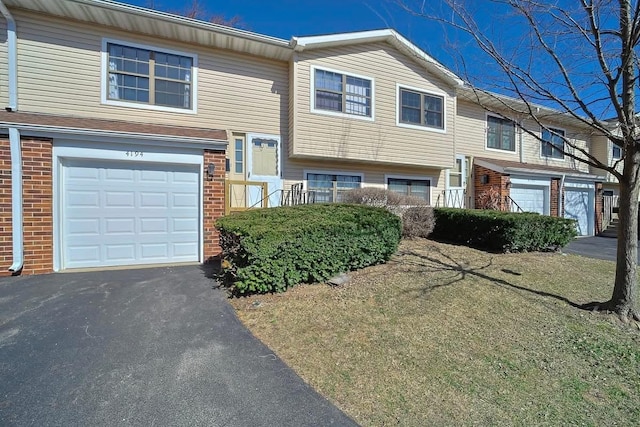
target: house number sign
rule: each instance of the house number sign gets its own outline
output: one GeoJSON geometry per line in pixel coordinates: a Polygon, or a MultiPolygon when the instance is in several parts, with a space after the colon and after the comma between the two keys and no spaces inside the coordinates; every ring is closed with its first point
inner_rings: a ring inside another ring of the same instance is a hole
{"type": "Polygon", "coordinates": [[[141,151],[126,151],[126,153],[125,153],[127,157],[143,157],[143,152],[141,151]]]}

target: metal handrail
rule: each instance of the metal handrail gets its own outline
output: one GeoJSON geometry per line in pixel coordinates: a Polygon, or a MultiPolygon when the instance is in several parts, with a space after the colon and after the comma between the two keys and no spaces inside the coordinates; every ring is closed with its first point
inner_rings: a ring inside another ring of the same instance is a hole
{"type": "Polygon", "coordinates": [[[517,207],[517,212],[522,212],[523,214],[525,211],[508,195],[506,195],[505,198],[506,201],[508,199],[511,203],[517,207]]]}

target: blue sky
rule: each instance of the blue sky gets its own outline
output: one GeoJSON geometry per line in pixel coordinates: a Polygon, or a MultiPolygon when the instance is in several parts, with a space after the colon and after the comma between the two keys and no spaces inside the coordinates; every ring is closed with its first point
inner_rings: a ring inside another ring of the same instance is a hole
{"type": "MultiPolygon", "coordinates": [[[[197,0],[209,15],[222,15],[228,19],[237,16],[241,18],[245,29],[255,32],[288,40],[293,36],[303,36],[387,28],[394,28],[449,69],[478,86],[494,91],[514,96],[504,75],[497,67],[495,62],[484,54],[471,38],[440,23],[421,17],[414,16],[401,8],[396,0],[325,0],[321,1],[297,0],[197,0]]],[[[532,67],[533,72],[555,92],[568,93],[562,83],[558,84],[560,75],[543,51],[530,51],[527,33],[522,29],[528,27],[521,17],[514,15],[503,3],[478,0],[465,0],[464,7],[471,13],[483,32],[499,45],[514,54],[517,62],[532,67]]],[[[592,108],[598,114],[608,118],[612,115],[611,102],[606,100],[608,90],[600,84],[595,56],[584,39],[563,35],[557,38],[552,35],[555,27],[551,27],[550,40],[556,46],[579,85],[581,93],[592,100],[599,99],[592,108]]],[[[185,10],[193,0],[118,0],[126,3],[168,11],[185,10]]],[[[415,7],[423,4],[434,13],[451,17],[443,8],[441,0],[402,0],[415,7]]],[[[569,11],[574,7],[577,19],[585,18],[576,0],[553,0],[542,4],[557,4],[569,11]]],[[[537,99],[539,103],[558,108],[556,104],[537,99]]],[[[607,6],[603,6],[603,13],[609,17],[607,6]]],[[[610,23],[611,19],[605,19],[604,24],[610,23]]],[[[543,21],[549,17],[543,13],[543,21]]]]}
{"type": "MultiPolygon", "coordinates": [[[[422,18],[415,17],[404,11],[392,0],[347,0],[299,1],[285,0],[281,1],[259,0],[202,0],[198,2],[212,14],[221,14],[228,18],[239,15],[248,30],[289,40],[293,36],[301,36],[386,28],[394,28],[421,48],[448,67],[455,70],[455,55],[451,55],[441,25],[422,18]]],[[[119,0],[126,3],[147,7],[154,4],[156,9],[167,10],[179,10],[190,4],[191,0],[119,0]]]]}

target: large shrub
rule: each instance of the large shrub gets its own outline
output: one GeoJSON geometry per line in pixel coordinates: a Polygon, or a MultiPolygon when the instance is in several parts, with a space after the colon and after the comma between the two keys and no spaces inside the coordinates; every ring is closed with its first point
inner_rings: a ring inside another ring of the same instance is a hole
{"type": "Polygon", "coordinates": [[[434,209],[436,224],[432,237],[443,240],[464,244],[470,246],[505,252],[532,251],[555,249],[565,246],[577,235],[575,220],[546,216],[535,213],[515,213],[490,210],[478,210],[443,208],[434,209]]]}
{"type": "Polygon", "coordinates": [[[420,237],[425,238],[431,234],[435,226],[435,221],[433,208],[428,206],[420,206],[416,207],[409,207],[402,215],[403,232],[402,230],[403,237],[410,238],[420,237]]]}
{"type": "Polygon", "coordinates": [[[371,206],[383,207],[402,218],[402,236],[407,238],[426,237],[432,232],[434,225],[433,210],[424,199],[417,197],[400,194],[386,189],[373,187],[365,187],[346,191],[341,198],[344,203],[359,204],[371,206]]]}
{"type": "Polygon", "coordinates": [[[224,258],[228,264],[225,278],[234,292],[239,294],[252,293],[279,292],[299,283],[323,281],[339,273],[386,261],[397,249],[401,234],[401,223],[398,217],[384,209],[375,207],[340,204],[317,204],[246,211],[218,219],[216,225],[220,233],[220,239],[224,258]]]}

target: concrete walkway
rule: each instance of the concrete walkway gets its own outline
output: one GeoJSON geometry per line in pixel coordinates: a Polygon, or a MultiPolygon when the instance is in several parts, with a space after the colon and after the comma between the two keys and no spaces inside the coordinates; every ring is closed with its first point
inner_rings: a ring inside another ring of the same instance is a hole
{"type": "Polygon", "coordinates": [[[280,426],[350,426],[356,424],[307,385],[239,322],[221,290],[212,289],[214,282],[206,278],[197,266],[0,278],[0,425],[59,426],[280,426]]]}

